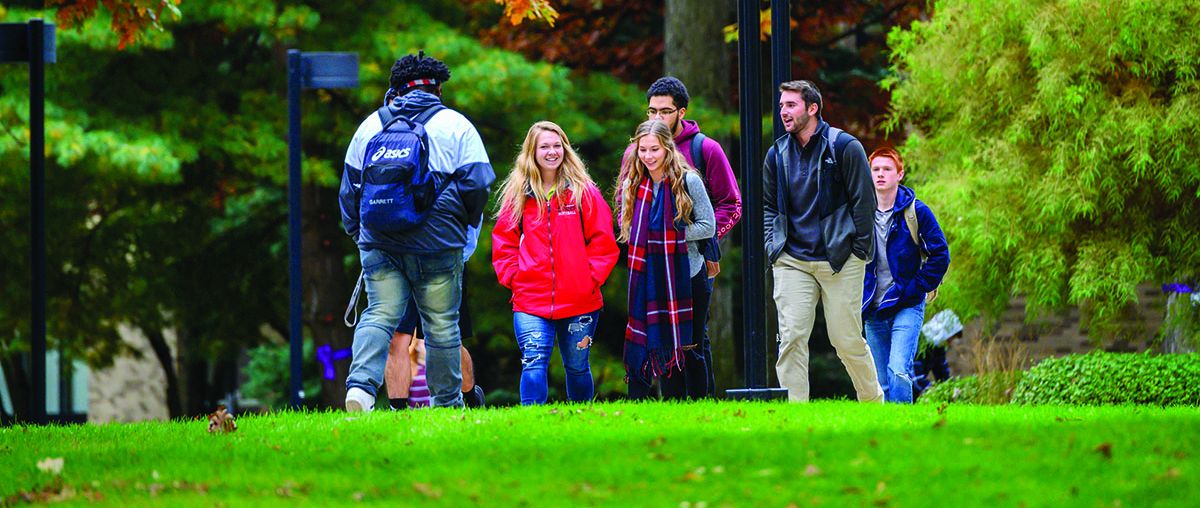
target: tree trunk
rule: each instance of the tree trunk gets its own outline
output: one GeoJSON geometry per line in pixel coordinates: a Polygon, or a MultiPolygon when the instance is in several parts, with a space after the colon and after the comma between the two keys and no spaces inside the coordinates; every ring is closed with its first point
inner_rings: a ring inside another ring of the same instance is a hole
{"type": "Polygon", "coordinates": [[[174,419],[184,416],[179,378],[175,362],[171,352],[170,346],[167,342],[165,336],[161,330],[151,329],[142,329],[158,361],[164,372],[166,380],[166,393],[169,418],[174,419]]]}
{"type": "MultiPolygon", "coordinates": [[[[317,348],[328,345],[333,352],[350,348],[353,341],[353,329],[345,326],[342,317],[355,280],[348,280],[342,261],[352,243],[341,230],[336,188],[325,188],[310,183],[305,185],[303,194],[304,224],[302,231],[304,298],[303,319],[317,348]]],[[[322,376],[320,406],[340,408],[344,402],[346,380],[351,359],[347,358],[333,362],[335,373],[333,380],[322,376]]],[[[304,366],[305,372],[324,371],[324,365],[318,360],[316,364],[304,366]]],[[[359,263],[355,254],[355,274],[359,263]]]]}
{"type": "Polygon", "coordinates": [[[734,53],[733,46],[724,43],[723,28],[735,22],[735,12],[736,2],[732,0],[666,0],[664,20],[664,73],[682,79],[693,98],[702,97],[708,106],[724,110],[729,108],[733,93],[730,76],[731,63],[734,53]]]}
{"type": "Polygon", "coordinates": [[[3,370],[13,409],[14,420],[18,422],[28,422],[30,415],[30,402],[32,390],[29,381],[29,373],[25,366],[20,352],[0,357],[0,366],[3,370]]]}
{"type": "MultiPolygon", "coordinates": [[[[702,98],[706,106],[722,110],[729,110],[734,93],[730,72],[735,49],[724,42],[723,27],[736,21],[734,0],[666,0],[664,20],[664,73],[679,78],[687,87],[692,99],[702,98]]],[[[740,293],[735,290],[741,269],[736,257],[722,262],[722,272],[715,283],[711,299],[708,329],[713,351],[713,366],[718,396],[723,396],[725,390],[743,385],[741,371],[738,367],[740,341],[734,339],[741,322],[740,318],[734,319],[734,301],[740,293]]],[[[736,170],[738,164],[736,139],[717,139],[722,145],[736,170]]],[[[726,239],[722,244],[722,250],[728,252],[734,243],[726,239]]]]}
{"type": "MultiPolygon", "coordinates": [[[[742,387],[743,383],[739,361],[741,342],[735,339],[735,335],[740,336],[738,329],[741,323],[740,316],[735,317],[734,308],[735,299],[740,295],[740,291],[735,291],[735,286],[741,275],[740,256],[732,257],[727,254],[721,263],[721,272],[715,281],[710,301],[710,315],[708,319],[708,334],[712,344],[713,366],[716,390],[716,395],[721,398],[727,389],[742,387]]],[[[721,242],[722,253],[731,253],[734,244],[728,238],[721,242]]],[[[740,230],[736,229],[731,234],[737,234],[740,230]]]]}

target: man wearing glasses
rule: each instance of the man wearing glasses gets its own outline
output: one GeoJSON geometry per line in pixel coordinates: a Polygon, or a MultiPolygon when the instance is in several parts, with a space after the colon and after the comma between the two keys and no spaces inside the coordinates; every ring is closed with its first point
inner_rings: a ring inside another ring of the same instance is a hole
{"type": "MultiPolygon", "coordinates": [[[[685,85],[675,77],[661,77],[647,89],[648,106],[646,112],[648,118],[662,121],[672,129],[676,146],[691,167],[697,169],[703,179],[715,212],[717,229],[716,236],[702,248],[707,268],[705,279],[706,292],[703,298],[693,291],[693,304],[707,316],[714,280],[719,271],[720,250],[717,242],[726,236],[741,218],[741,200],[739,188],[726,154],[718,142],[702,134],[696,121],[685,119],[690,98],[685,85]]],[[[706,331],[702,343],[689,351],[684,366],[682,388],[675,382],[662,387],[665,398],[700,398],[714,396],[715,390],[710,341],[706,331]],[[674,393],[683,388],[684,393],[674,393]]],[[[623,161],[633,155],[633,144],[625,152],[623,161]]],[[[618,182],[625,178],[621,175],[618,182]]]]}

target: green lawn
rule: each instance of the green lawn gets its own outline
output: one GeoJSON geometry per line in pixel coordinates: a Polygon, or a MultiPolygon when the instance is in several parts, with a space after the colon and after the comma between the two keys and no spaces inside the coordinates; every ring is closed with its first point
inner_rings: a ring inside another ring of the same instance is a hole
{"type": "Polygon", "coordinates": [[[169,505],[347,504],[533,506],[591,505],[692,507],[747,506],[1196,506],[1200,499],[1200,408],[1102,407],[867,406],[845,401],[807,404],[708,402],[689,404],[607,404],[478,410],[435,410],[374,413],[362,416],[333,413],[244,416],[234,434],[207,434],[207,421],[0,429],[0,497],[6,505],[31,499],[169,505]],[[63,457],[61,476],[39,470],[37,462],[50,457],[63,457]]]}

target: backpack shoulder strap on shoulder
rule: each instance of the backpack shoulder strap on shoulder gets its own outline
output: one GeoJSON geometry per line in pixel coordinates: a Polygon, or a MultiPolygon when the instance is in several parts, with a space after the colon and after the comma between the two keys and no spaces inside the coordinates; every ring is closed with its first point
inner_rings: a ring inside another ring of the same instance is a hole
{"type": "Polygon", "coordinates": [[[386,128],[386,126],[395,120],[395,116],[392,112],[388,105],[386,104],[377,109],[377,113],[380,119],[382,125],[386,128]]]}
{"type": "Polygon", "coordinates": [[[414,117],[412,121],[423,125],[429,121],[434,115],[444,109],[446,109],[444,105],[439,104],[430,107],[414,117]]]}
{"type": "Polygon", "coordinates": [[[829,144],[829,150],[833,159],[835,164],[837,164],[845,148],[853,138],[853,137],[839,128],[830,126],[827,132],[827,137],[829,144]]]}
{"type": "Polygon", "coordinates": [[[706,161],[703,155],[703,143],[706,137],[703,133],[697,133],[691,138],[690,146],[691,158],[694,166],[700,173],[707,185],[706,161]]]}
{"type": "Polygon", "coordinates": [[[919,240],[919,224],[916,213],[916,199],[903,209],[904,219],[909,230],[912,241],[918,248],[921,253],[922,261],[926,258],[925,251],[919,240]]]}

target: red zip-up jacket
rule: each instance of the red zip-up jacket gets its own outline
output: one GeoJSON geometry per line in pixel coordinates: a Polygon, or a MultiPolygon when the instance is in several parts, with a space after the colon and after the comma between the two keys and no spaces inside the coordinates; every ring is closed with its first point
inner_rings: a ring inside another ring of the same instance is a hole
{"type": "Polygon", "coordinates": [[[526,198],[521,224],[514,224],[506,213],[500,214],[492,234],[492,261],[499,282],[512,291],[512,310],[554,320],[572,317],[595,311],[604,306],[600,289],[617,263],[618,251],[614,236],[612,212],[598,188],[590,185],[581,200],[580,211],[576,208],[571,188],[549,200],[539,219],[538,201],[526,198]]]}

